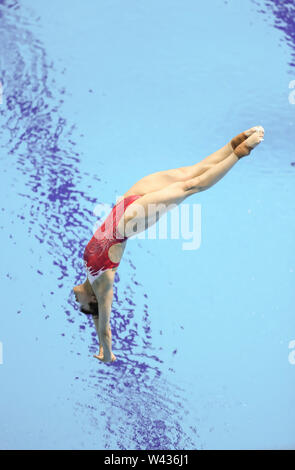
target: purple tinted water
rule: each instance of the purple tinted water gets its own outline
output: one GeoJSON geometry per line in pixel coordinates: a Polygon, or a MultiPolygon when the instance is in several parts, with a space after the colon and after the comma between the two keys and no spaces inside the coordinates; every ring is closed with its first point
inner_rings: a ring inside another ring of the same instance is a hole
{"type": "MultiPolygon", "coordinates": [[[[192,107],[205,110],[194,122],[200,133],[213,126],[210,103],[219,118],[215,134],[222,142],[235,123],[225,126],[224,119],[239,117],[238,127],[263,116],[268,122],[270,131],[264,147],[270,152],[251,167],[243,166],[243,174],[252,176],[250,189],[236,196],[238,208],[232,205],[236,228],[240,222],[248,234],[239,241],[238,260],[243,269],[236,274],[247,291],[230,292],[231,268],[238,269],[236,263],[225,257],[218,270],[206,251],[199,254],[197,267],[182,254],[174,253],[173,263],[165,264],[165,247],[159,262],[154,255],[151,262],[172,284],[176,278],[168,271],[186,267],[186,276],[197,280],[196,290],[187,294],[197,309],[189,311],[190,319],[175,320],[183,304],[174,305],[164,294],[157,312],[164,306],[169,313],[168,320],[175,330],[172,339],[152,329],[151,307],[156,291],[150,299],[146,278],[144,283],[128,249],[124,261],[124,277],[121,269],[116,277],[112,326],[114,350],[119,360],[112,365],[97,364],[91,357],[98,347],[92,322],[77,310],[71,291],[73,285],[83,280],[82,252],[91,234],[94,205],[105,200],[102,194],[110,161],[105,161],[98,171],[86,171],[81,150],[81,122],[63,108],[70,99],[64,70],[49,53],[38,35],[39,18],[17,1],[0,0],[1,63],[0,78],[3,85],[3,103],[0,107],[2,176],[1,233],[3,247],[1,271],[6,315],[1,316],[0,338],[4,346],[4,363],[1,367],[1,418],[0,440],[2,448],[186,449],[254,445],[275,446],[279,435],[290,445],[290,422],[288,385],[292,385],[285,343],[295,335],[290,329],[288,298],[292,263],[287,236],[283,253],[271,251],[281,240],[278,233],[293,209],[286,204],[282,207],[292,193],[286,181],[294,163],[287,125],[283,126],[281,140],[276,140],[277,122],[273,117],[281,110],[266,107],[274,95],[261,70],[257,75],[259,85],[251,82],[258,62],[252,59],[251,51],[256,45],[257,27],[244,50],[251,72],[248,78],[244,72],[244,57],[236,54],[235,43],[226,43],[228,30],[218,29],[228,19],[235,8],[243,8],[246,2],[214,2],[216,9],[223,7],[212,42],[202,43],[203,30],[189,24],[193,15],[187,14],[183,21],[169,37],[172,45],[165,49],[166,23],[160,25],[164,38],[157,57],[167,71],[175,100],[178,116],[176,127],[180,142],[180,155],[188,137],[180,123],[192,107]],[[284,287],[279,304],[275,286],[267,284],[275,270],[259,252],[263,247],[259,243],[264,236],[273,258],[281,258],[288,274],[277,264],[278,277],[284,287]],[[183,101],[182,77],[170,56],[179,42],[183,48],[178,53],[180,68],[191,89],[183,101]],[[251,222],[243,218],[243,203],[253,205],[251,222]],[[181,41],[185,29],[189,32],[184,45],[191,44],[193,52],[187,52],[181,41]],[[224,99],[214,90],[217,76],[224,91],[224,99]],[[192,376],[192,385],[183,390],[181,378],[192,376]],[[230,49],[216,55],[216,44],[220,41],[230,49]],[[271,204],[281,210],[281,218],[270,220],[276,215],[268,208],[271,204]],[[248,273],[257,275],[257,282],[247,281],[248,273]],[[251,263],[257,257],[257,265],[247,266],[247,249],[251,263]],[[227,65],[233,65],[234,75],[226,75],[227,65]],[[197,101],[191,107],[191,101],[197,87],[197,101]],[[281,189],[281,200],[274,191],[279,185],[281,189]],[[218,65],[211,64],[212,51],[218,65]],[[158,348],[157,335],[164,339],[158,348]],[[228,95],[233,104],[227,108],[228,95]],[[252,344],[242,343],[246,336],[252,344]],[[206,94],[205,106],[200,98],[206,94]],[[275,300],[269,309],[269,298],[275,300]],[[207,338],[201,343],[204,330],[207,338]],[[263,231],[270,226],[266,237],[263,231]],[[272,175],[274,189],[269,182],[272,175]]],[[[254,1],[256,13],[273,27],[268,30],[274,45],[273,33],[284,32],[284,38],[278,36],[284,53],[291,48],[292,58],[288,65],[294,66],[294,2],[254,1]]],[[[234,251],[237,236],[216,234],[216,225],[207,218],[207,246],[223,250],[230,237],[230,249],[234,251]]],[[[159,113],[166,105],[167,143],[174,128],[166,101],[159,100],[159,113]]],[[[224,185],[221,199],[235,189],[233,178],[231,185],[224,185]]],[[[210,197],[218,203],[215,190],[205,196],[210,212],[210,197]]],[[[109,1],[110,17],[116,17],[116,4],[109,1]]],[[[157,31],[157,8],[153,5],[153,25],[157,31]]],[[[222,229],[223,219],[214,213],[217,226],[222,229]]],[[[171,2],[170,16],[178,9],[177,2],[171,2]]],[[[249,12],[247,32],[255,20],[249,12]]],[[[140,17],[142,5],[138,2],[138,10],[131,13],[140,17]]],[[[282,80],[273,70],[274,84],[282,80]]],[[[289,89],[283,83],[284,100],[289,89]]],[[[141,64],[139,54],[131,59],[141,64]]],[[[276,94],[274,105],[278,103],[280,90],[276,94]]],[[[140,67],[136,82],[140,82],[140,67]]]]}
{"type": "MultiPolygon", "coordinates": [[[[18,184],[14,189],[14,197],[20,202],[15,217],[22,219],[24,239],[29,236],[31,245],[47,263],[47,270],[52,264],[56,269],[56,286],[51,288],[63,290],[69,277],[72,285],[82,282],[85,277],[82,261],[82,254],[89,237],[89,231],[93,223],[92,208],[98,202],[91,193],[92,186],[100,182],[103,175],[82,174],[80,168],[81,156],[76,145],[75,136],[78,131],[74,122],[63,116],[61,109],[67,94],[65,87],[59,87],[54,77],[55,64],[48,56],[40,40],[30,31],[29,24],[36,19],[27,17],[19,2],[1,0],[1,80],[5,94],[5,104],[0,108],[1,120],[1,153],[6,156],[4,172],[10,172],[7,184],[14,179],[21,180],[22,191],[18,191],[18,184]],[[78,189],[83,178],[89,179],[89,192],[78,189]]],[[[74,379],[74,387],[77,381],[82,381],[84,394],[72,406],[77,414],[86,413],[94,434],[98,428],[104,430],[96,440],[96,448],[127,448],[150,449],[193,448],[197,446],[196,430],[192,429],[189,436],[182,426],[183,416],[188,413],[178,397],[179,391],[164,378],[159,367],[161,361],[153,349],[148,308],[148,299],[137,277],[135,267],[128,255],[125,260],[130,266],[130,274],[124,285],[124,298],[118,298],[117,288],[120,283],[120,275],[116,274],[112,320],[113,345],[115,350],[120,350],[120,357],[112,367],[97,367],[93,365],[74,379]],[[141,291],[142,305],[133,302],[137,291],[141,291]]],[[[58,314],[60,320],[54,333],[64,336],[70,331],[73,356],[79,354],[79,343],[85,341],[85,330],[92,330],[92,341],[88,348],[90,357],[97,349],[97,341],[91,320],[78,311],[72,295],[66,290],[66,296],[58,314]],[[67,321],[72,326],[59,333],[59,327],[67,321]]],[[[46,301],[43,309],[44,327],[52,314],[46,307],[46,301]]],[[[22,274],[29,278],[32,274],[26,265],[22,274]]],[[[47,274],[34,265],[34,269],[41,277],[47,274]]],[[[2,447],[11,446],[2,435],[2,447]]],[[[35,427],[37,418],[32,416],[31,427],[35,427]]],[[[10,207],[2,207],[3,211],[9,216],[10,207]]],[[[21,308],[11,315],[23,314],[21,308]]],[[[41,445],[36,441],[30,444],[34,447],[41,445]]],[[[79,446],[74,438],[72,447],[79,446]]],[[[18,439],[16,446],[23,444],[18,439]]],[[[86,441],[83,446],[90,447],[86,441]]]]}

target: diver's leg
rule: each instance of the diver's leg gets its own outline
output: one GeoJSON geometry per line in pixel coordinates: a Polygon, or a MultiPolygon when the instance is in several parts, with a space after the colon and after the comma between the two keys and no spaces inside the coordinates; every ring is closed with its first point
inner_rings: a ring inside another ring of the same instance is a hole
{"type": "Polygon", "coordinates": [[[139,198],[128,207],[118,224],[119,232],[123,235],[128,238],[145,230],[156,223],[162,215],[181,203],[190,195],[203,191],[213,185],[229,171],[239,159],[233,152],[230,156],[223,160],[201,175],[187,181],[175,182],[158,191],[150,192],[139,198]]]}
{"type": "Polygon", "coordinates": [[[256,132],[235,148],[227,158],[212,166],[202,174],[187,180],[175,182],[158,191],[148,193],[138,199],[126,209],[124,216],[120,220],[118,225],[119,231],[127,237],[142,232],[152,225],[166,212],[182,202],[188,196],[205,190],[217,183],[237,162],[242,157],[249,154],[251,150],[263,140],[263,136],[262,132],[256,132]]]}
{"type": "Polygon", "coordinates": [[[223,147],[205,158],[201,161],[193,165],[181,167],[174,169],[156,172],[146,176],[141,179],[130,188],[124,195],[124,197],[131,195],[144,195],[150,192],[157,191],[173,183],[184,181],[199,176],[208,170],[213,166],[229,156],[237,146],[245,140],[249,136],[254,133],[259,126],[247,130],[235,137],[223,147]]]}

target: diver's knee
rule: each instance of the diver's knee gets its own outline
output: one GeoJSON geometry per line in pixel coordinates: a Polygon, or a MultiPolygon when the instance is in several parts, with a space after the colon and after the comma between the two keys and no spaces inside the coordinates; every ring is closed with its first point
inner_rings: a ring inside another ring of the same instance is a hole
{"type": "Polygon", "coordinates": [[[200,177],[196,177],[194,178],[193,178],[184,182],[183,187],[184,192],[187,194],[187,193],[192,194],[199,192],[205,189],[204,186],[204,184],[200,177]]]}

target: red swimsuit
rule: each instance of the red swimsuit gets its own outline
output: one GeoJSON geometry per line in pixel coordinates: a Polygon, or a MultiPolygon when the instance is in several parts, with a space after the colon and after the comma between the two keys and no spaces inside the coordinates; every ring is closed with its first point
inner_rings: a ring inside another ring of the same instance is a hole
{"type": "Polygon", "coordinates": [[[108,255],[108,252],[111,246],[125,241],[129,237],[123,237],[117,229],[120,220],[129,205],[142,196],[136,195],[132,195],[123,199],[115,205],[111,212],[101,226],[96,231],[92,238],[87,245],[84,252],[84,262],[88,278],[91,284],[105,271],[119,266],[119,263],[115,263],[111,261],[108,255]]]}

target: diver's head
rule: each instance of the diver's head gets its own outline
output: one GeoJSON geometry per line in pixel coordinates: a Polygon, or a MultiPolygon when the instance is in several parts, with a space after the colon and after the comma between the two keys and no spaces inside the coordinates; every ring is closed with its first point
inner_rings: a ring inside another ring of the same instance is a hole
{"type": "Polygon", "coordinates": [[[83,283],[74,287],[73,290],[75,297],[76,301],[80,304],[80,311],[86,314],[91,314],[95,316],[98,316],[98,303],[96,297],[93,292],[91,286],[90,289],[87,283],[83,283]]]}

